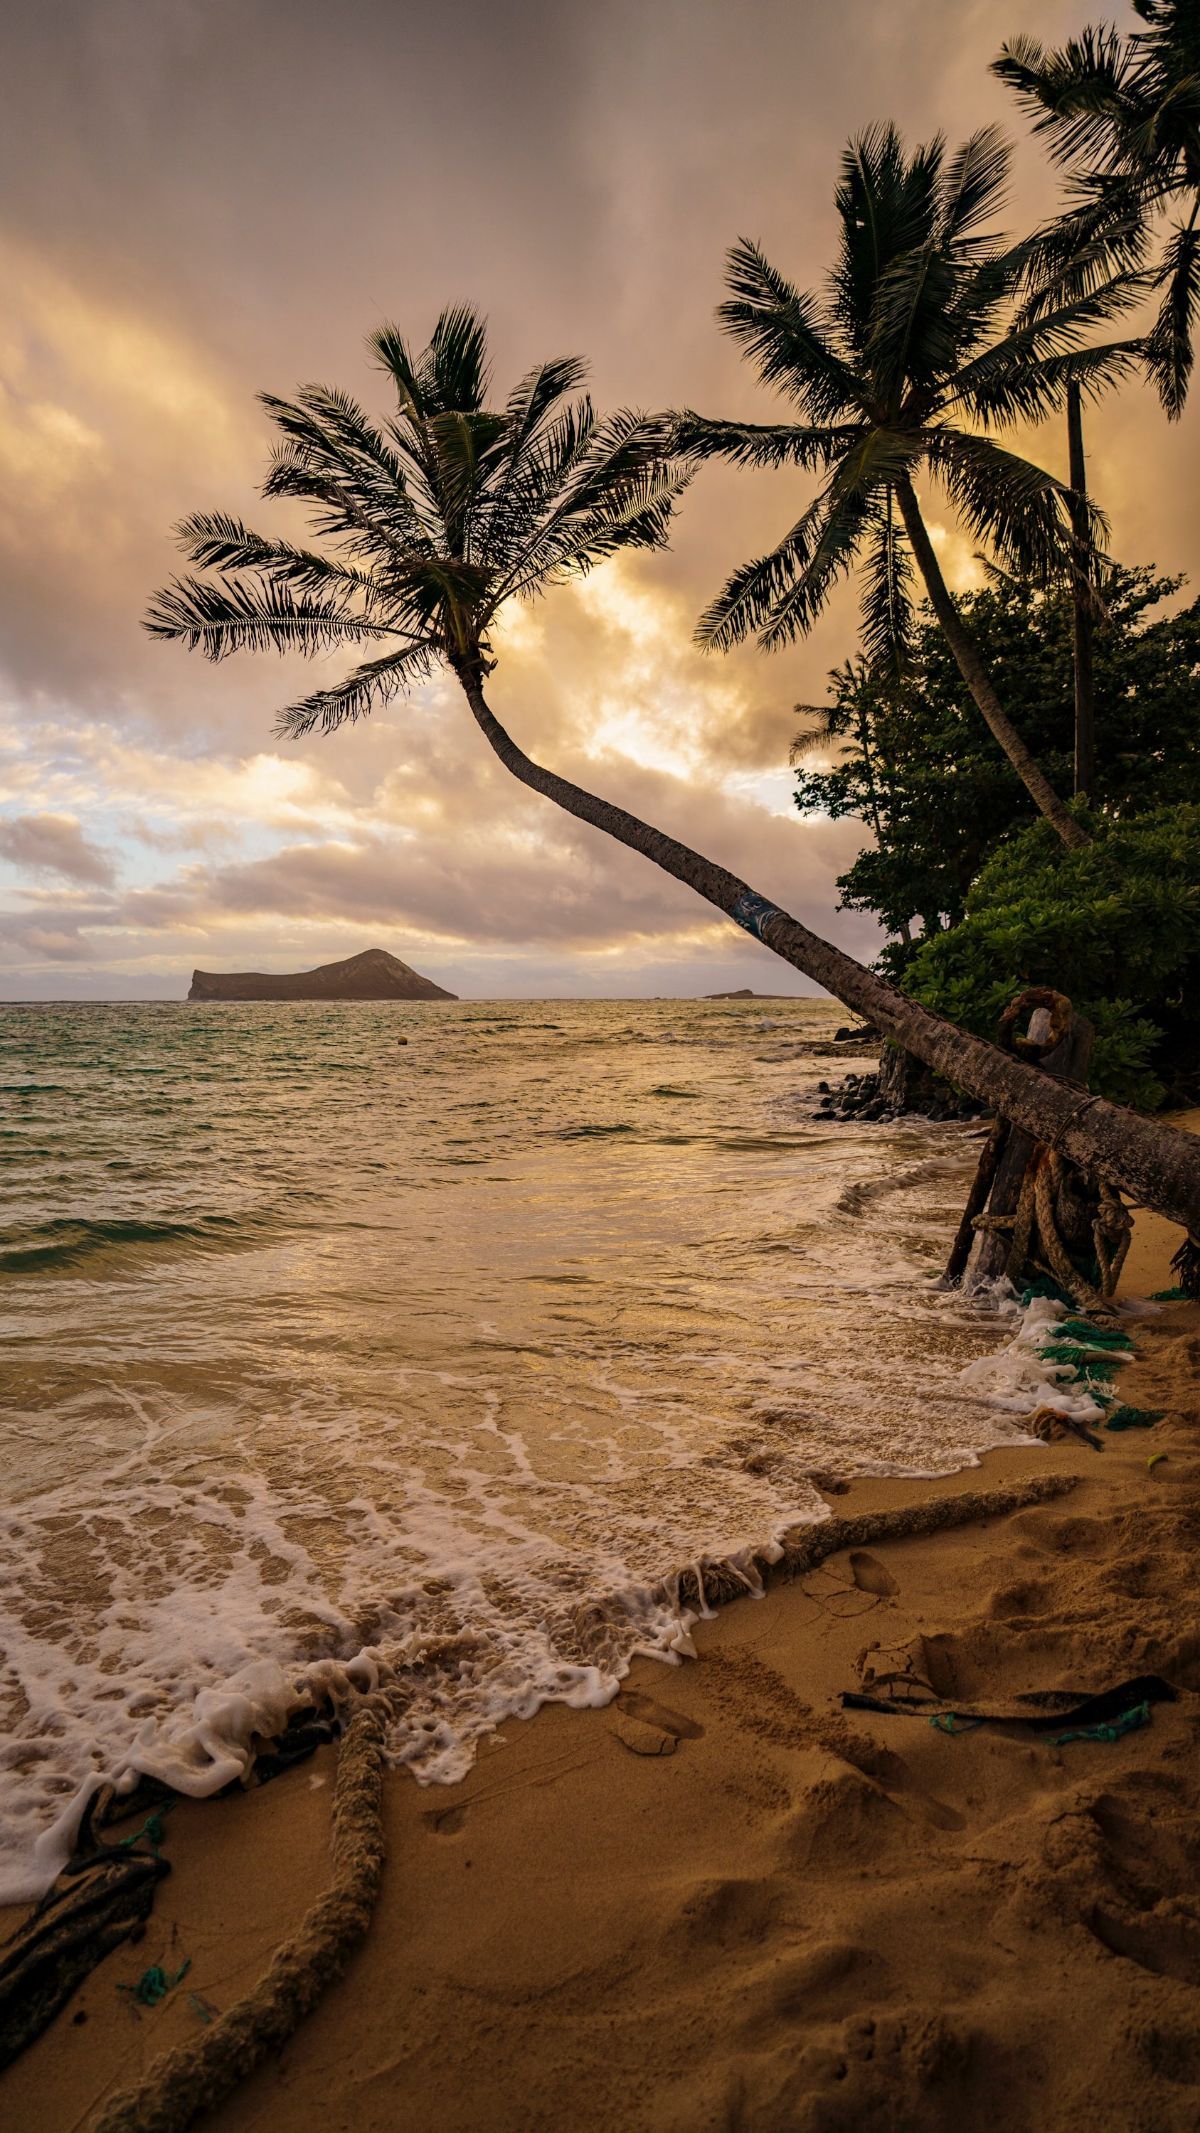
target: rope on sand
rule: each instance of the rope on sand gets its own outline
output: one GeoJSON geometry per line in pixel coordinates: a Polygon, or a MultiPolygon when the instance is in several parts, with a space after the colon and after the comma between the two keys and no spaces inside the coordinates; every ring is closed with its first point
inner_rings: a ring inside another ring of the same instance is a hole
{"type": "MultiPolygon", "coordinates": [[[[804,1576],[839,1551],[937,1532],[1010,1514],[1070,1492],[1080,1478],[1071,1473],[1049,1473],[984,1490],[951,1493],[890,1509],[831,1518],[789,1530],[776,1561],[759,1565],[767,1576],[781,1572],[793,1577],[804,1576]]],[[[672,1597],[685,1606],[720,1603],[745,1594],[746,1578],[734,1564],[704,1561],[700,1566],[691,1566],[672,1582],[672,1597]]]]}
{"type": "MultiPolygon", "coordinates": [[[[346,1727],[339,1756],[332,1817],[333,1885],[308,1913],[298,1931],[277,1952],[262,1982],[200,2035],[161,2057],[142,2084],[113,2098],[95,2122],[92,2133],[185,2133],[197,2117],[216,2108],[270,2053],[281,2048],[342,1970],[369,1925],[385,1861],[381,1803],[385,1705],[381,1697],[360,1704],[346,1727]]],[[[893,1509],[825,1520],[787,1534],[775,1566],[795,1576],[805,1574],[842,1549],[933,1532],[1008,1514],[1065,1493],[1076,1485],[1076,1475],[1046,1474],[984,1491],[960,1492],[893,1509]]],[[[678,1580],[677,1597],[681,1603],[728,1600],[746,1591],[745,1573],[720,1562],[689,1568],[678,1580]]]]}
{"type": "Polygon", "coordinates": [[[382,1874],[384,1854],[381,1802],[385,1710],[381,1700],[365,1700],[350,1717],[340,1748],[332,1812],[333,1884],[308,1912],[297,1932],[278,1949],[265,1976],[247,1995],[198,2036],[160,2057],[140,2086],[112,2098],[95,2123],[94,2133],[182,2133],[201,2114],[212,2110],[269,2054],[282,2046],[341,1972],[369,1925],[382,1874]]]}
{"type": "Polygon", "coordinates": [[[1036,1143],[1023,1179],[1015,1215],[974,1214],[970,1219],[973,1230],[1012,1235],[1006,1270],[1009,1279],[1018,1286],[1027,1265],[1046,1271],[1078,1308],[1095,1315],[1102,1323],[1112,1316],[1111,1302],[1132,1238],[1132,1220],[1118,1193],[1102,1178],[1095,1182],[1095,1210],[1091,1225],[1093,1250],[1100,1286],[1089,1281],[1073,1260],[1059,1228],[1059,1203],[1070,1178],[1070,1167],[1051,1147],[1036,1143]]]}

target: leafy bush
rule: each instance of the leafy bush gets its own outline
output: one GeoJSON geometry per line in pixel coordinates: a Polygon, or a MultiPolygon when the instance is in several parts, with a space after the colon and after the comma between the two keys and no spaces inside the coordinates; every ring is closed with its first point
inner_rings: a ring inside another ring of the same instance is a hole
{"type": "Polygon", "coordinates": [[[1067,994],[1097,1028],[1090,1083],[1097,1092],[1144,1109],[1157,1109],[1165,1099],[1196,1102],[1200,1078],[1200,803],[1183,803],[1117,819],[1090,818],[1097,842],[1080,850],[1066,850],[1049,824],[1040,821],[1015,833],[988,858],[969,891],[962,923],[921,943],[901,980],[909,994],[979,1034],[993,1037],[1000,1013],[1014,993],[1031,984],[1050,985],[1067,994]]]}
{"type": "MultiPolygon", "coordinates": [[[[913,942],[961,922],[971,884],[999,842],[1034,819],[1032,803],[971,702],[940,628],[927,617],[916,633],[912,669],[902,683],[868,676],[860,666],[847,666],[830,677],[834,699],[819,712],[806,710],[800,737],[796,801],[801,812],[860,818],[873,840],[839,880],[843,906],[876,911],[895,938],[884,952],[880,967],[896,978],[909,962],[913,942]]],[[[1104,581],[1105,617],[1096,627],[1094,643],[1097,759],[1096,804],[1106,816],[1134,816],[1183,800],[1200,800],[1200,603],[1153,618],[1178,593],[1182,579],[1114,565],[1104,581]]],[[[1071,602],[995,576],[989,586],[959,601],[1012,721],[1059,792],[1072,790],[1074,724],[1071,602]]]]}

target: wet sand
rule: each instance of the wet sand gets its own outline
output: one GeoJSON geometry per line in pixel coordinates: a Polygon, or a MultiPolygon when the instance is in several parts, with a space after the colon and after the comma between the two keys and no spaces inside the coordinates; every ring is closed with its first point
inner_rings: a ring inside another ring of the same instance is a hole
{"type": "MultiPolygon", "coordinates": [[[[207,2123],[223,2133],[389,2133],[393,2127],[509,2133],[556,2129],[887,2129],[1096,2127],[1191,2133],[1200,2115],[1200,1650],[1197,1413],[1200,1307],[1173,1303],[1135,1329],[1140,1358],[1120,1373],[1123,1398],[1169,1412],[1153,1431],[1106,1436],[1102,1456],[1079,1445],[1003,1449],[976,1471],[933,1482],[864,1481],[831,1505],[838,1516],[1062,1473],[1077,1485],[1054,1501],[830,1561],[700,1625],[695,1664],[637,1664],[616,1704],[596,1713],[549,1708],[487,1745],[460,1786],[422,1789],[400,1772],[384,1788],[389,1865],[367,1943],[290,2044],[207,2123]],[[842,1711],[839,1698],[871,1669],[907,1665],[961,1699],[1067,1685],[1086,1693],[1140,1672],[1162,1671],[1182,1692],[1141,1730],[1108,1745],[981,1730],[948,1738],[922,1718],[842,1711]]],[[[0,2120],[49,2133],[86,2126],[102,2102],[249,1987],[324,1884],[333,1750],[267,1786],[221,1802],[178,1804],[165,1843],[172,1865],[142,1943],[108,1957],[49,2031],[0,2081],[0,2120]],[[187,1958],[188,1976],[161,2007],[143,2011],[121,1990],[154,1961],[174,1971],[187,1958]]],[[[1166,1282],[1166,1230],[1152,1250],[1144,1233],[1130,1279],[1140,1292],[1166,1282]]]]}

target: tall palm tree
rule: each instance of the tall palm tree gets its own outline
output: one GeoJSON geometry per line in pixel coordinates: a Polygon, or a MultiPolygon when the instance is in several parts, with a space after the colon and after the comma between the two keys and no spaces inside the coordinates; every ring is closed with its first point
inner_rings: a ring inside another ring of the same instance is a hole
{"type": "MultiPolygon", "coordinates": [[[[1154,326],[1145,342],[1145,363],[1170,418],[1177,419],[1185,403],[1193,359],[1193,335],[1200,298],[1200,16],[1194,0],[1133,0],[1135,11],[1149,27],[1124,39],[1112,27],[1092,28],[1050,52],[1035,38],[1021,37],[1004,46],[991,71],[1013,89],[1069,175],[1068,209],[1043,232],[1036,268],[1054,301],[1114,268],[1142,266],[1161,234],[1162,249],[1153,278],[1163,293],[1154,326]],[[1181,208],[1180,218],[1162,225],[1173,203],[1181,208]]],[[[1081,573],[1075,580],[1075,793],[1089,792],[1095,765],[1091,591],[1081,573]]],[[[1066,399],[1070,482],[1077,498],[1087,495],[1080,392],[1072,386],[1066,399]]]]}
{"type": "Polygon", "coordinates": [[[345,679],[306,695],[279,716],[282,734],[298,737],[360,718],[442,666],[453,674],[480,729],[500,760],[523,784],[653,861],[929,1064],[1081,1162],[1101,1161],[1106,1173],[1169,1216],[1200,1231],[1200,1141],[1075,1091],[918,1006],[719,866],[659,830],[534,762],[508,733],[485,700],[484,685],[495,664],[490,633],[507,600],[532,597],[620,552],[660,545],[690,469],[674,455],[666,421],[622,412],[601,420],[578,391],[583,367],[572,358],[544,363],[521,380],[500,409],[488,408],[485,332],[476,314],[444,312],[424,353],[416,357],[391,326],[373,336],[373,349],[396,394],[395,413],[377,424],[345,392],[313,386],[289,400],[263,396],[281,439],[263,493],[305,503],[321,548],[257,534],[226,514],[197,513],[178,529],[182,549],[208,575],[180,578],[156,596],[145,621],[152,635],[181,641],[217,661],[240,650],[321,653],[337,647],[372,649],[345,679]]]}
{"type": "Polygon", "coordinates": [[[872,128],[846,149],[835,199],[841,226],[838,255],[822,296],[798,291],[746,240],[731,250],[720,320],[753,359],[763,381],[791,399],[800,420],[764,425],[709,420],[690,411],[679,418],[678,442],[692,457],[719,456],[750,466],[794,466],[824,474],[821,491],[773,551],[736,571],[700,619],[700,642],[727,648],[754,632],[769,650],[811,628],[836,583],[857,561],[863,564],[863,642],[873,665],[903,665],[911,626],[914,563],[973,699],[1037,806],[1069,847],[1089,842],[1008,718],[982,657],[946,583],[917,499],[913,478],[921,468],[938,482],[972,534],[1017,575],[1044,583],[1078,567],[1081,540],[1089,552],[1104,529],[1101,518],[1052,475],[997,443],[990,431],[1046,417],[1074,385],[1092,393],[1135,365],[1137,342],[1082,347],[1082,337],[1133,299],[1136,277],[1119,271],[1052,306],[1022,303],[1031,245],[1005,243],[984,228],[1002,201],[1012,152],[995,128],[983,129],[949,156],[940,136],[908,156],[893,125],[872,128]]]}
{"type": "Polygon", "coordinates": [[[1157,318],[1145,344],[1147,364],[1169,416],[1177,419],[1184,407],[1194,358],[1193,336],[1200,310],[1200,11],[1195,0],[1133,0],[1134,11],[1147,26],[1123,38],[1111,27],[1089,28],[1057,50],[1047,50],[1033,37],[1018,37],[1003,47],[992,71],[1015,91],[1069,176],[1068,211],[1042,234],[1046,263],[1080,287],[1117,267],[1140,266],[1162,239],[1154,279],[1162,293],[1157,318]]]}

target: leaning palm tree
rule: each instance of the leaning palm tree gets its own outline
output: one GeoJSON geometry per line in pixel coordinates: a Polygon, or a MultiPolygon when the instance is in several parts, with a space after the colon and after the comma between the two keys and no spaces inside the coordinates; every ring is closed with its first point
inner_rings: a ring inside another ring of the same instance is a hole
{"type": "Polygon", "coordinates": [[[523,784],[653,861],[923,1060],[1081,1162],[1092,1162],[1165,1214],[1200,1231],[1200,1142],[1071,1089],[923,1009],[698,852],[531,760],[503,726],[484,696],[495,661],[491,633],[508,600],[527,599],[626,550],[659,546],[690,468],[672,453],[668,423],[624,411],[601,420],[578,390],[583,368],[574,358],[545,363],[524,377],[499,409],[488,408],[485,330],[477,316],[460,309],[442,314],[426,352],[416,357],[390,326],[373,336],[373,349],[396,394],[395,412],[377,424],[344,392],[311,386],[291,400],[263,397],[281,439],[263,493],[302,502],[323,545],[310,547],[254,532],[227,514],[196,514],[178,529],[183,550],[206,574],[178,579],[156,597],[145,621],[154,636],[182,641],[217,661],[243,649],[320,654],[342,647],[371,651],[345,678],[308,694],[280,713],[280,731],[294,738],[359,719],[444,667],[455,677],[474,719],[498,758],[523,784]]]}
{"type": "Polygon", "coordinates": [[[1089,842],[1010,721],[973,638],[946,583],[913,484],[919,470],[935,478],[974,538],[1019,576],[1043,584],[1079,569],[1081,544],[1091,553],[1104,523],[1053,476],[997,442],[991,431],[1041,419],[1060,405],[1070,385],[1094,392],[1135,365],[1137,342],[1082,346],[1084,335],[1134,300],[1137,277],[1120,271],[1053,306],[1023,304],[1030,245],[1005,243],[984,229],[1002,199],[1012,152],[996,129],[982,129],[950,156],[940,136],[908,157],[894,126],[873,127],[844,152],[836,201],[841,227],[838,255],[823,296],[799,292],[746,240],[731,250],[720,320],[754,360],[763,382],[787,395],[799,419],[766,425],[710,420],[689,411],[678,419],[679,446],[694,457],[720,456],[748,466],[793,466],[825,476],[818,494],[774,550],[736,570],[700,620],[700,642],[725,649],[754,633],[768,650],[810,630],[840,577],[862,562],[864,649],[876,666],[904,665],[912,621],[914,564],[975,704],[1037,805],[1069,847],[1089,842]]]}
{"type": "Polygon", "coordinates": [[[1145,344],[1146,362],[1169,416],[1178,418],[1185,403],[1194,358],[1193,335],[1200,312],[1200,14],[1195,0],[1132,0],[1135,12],[1147,26],[1124,38],[1112,27],[1089,28],[1057,50],[1047,50],[1033,37],[1018,37],[1004,47],[992,70],[1014,90],[1069,176],[1067,211],[1041,235],[1044,261],[1063,286],[1081,287],[1116,267],[1140,266],[1160,246],[1154,279],[1162,294],[1157,317],[1145,344]]]}

